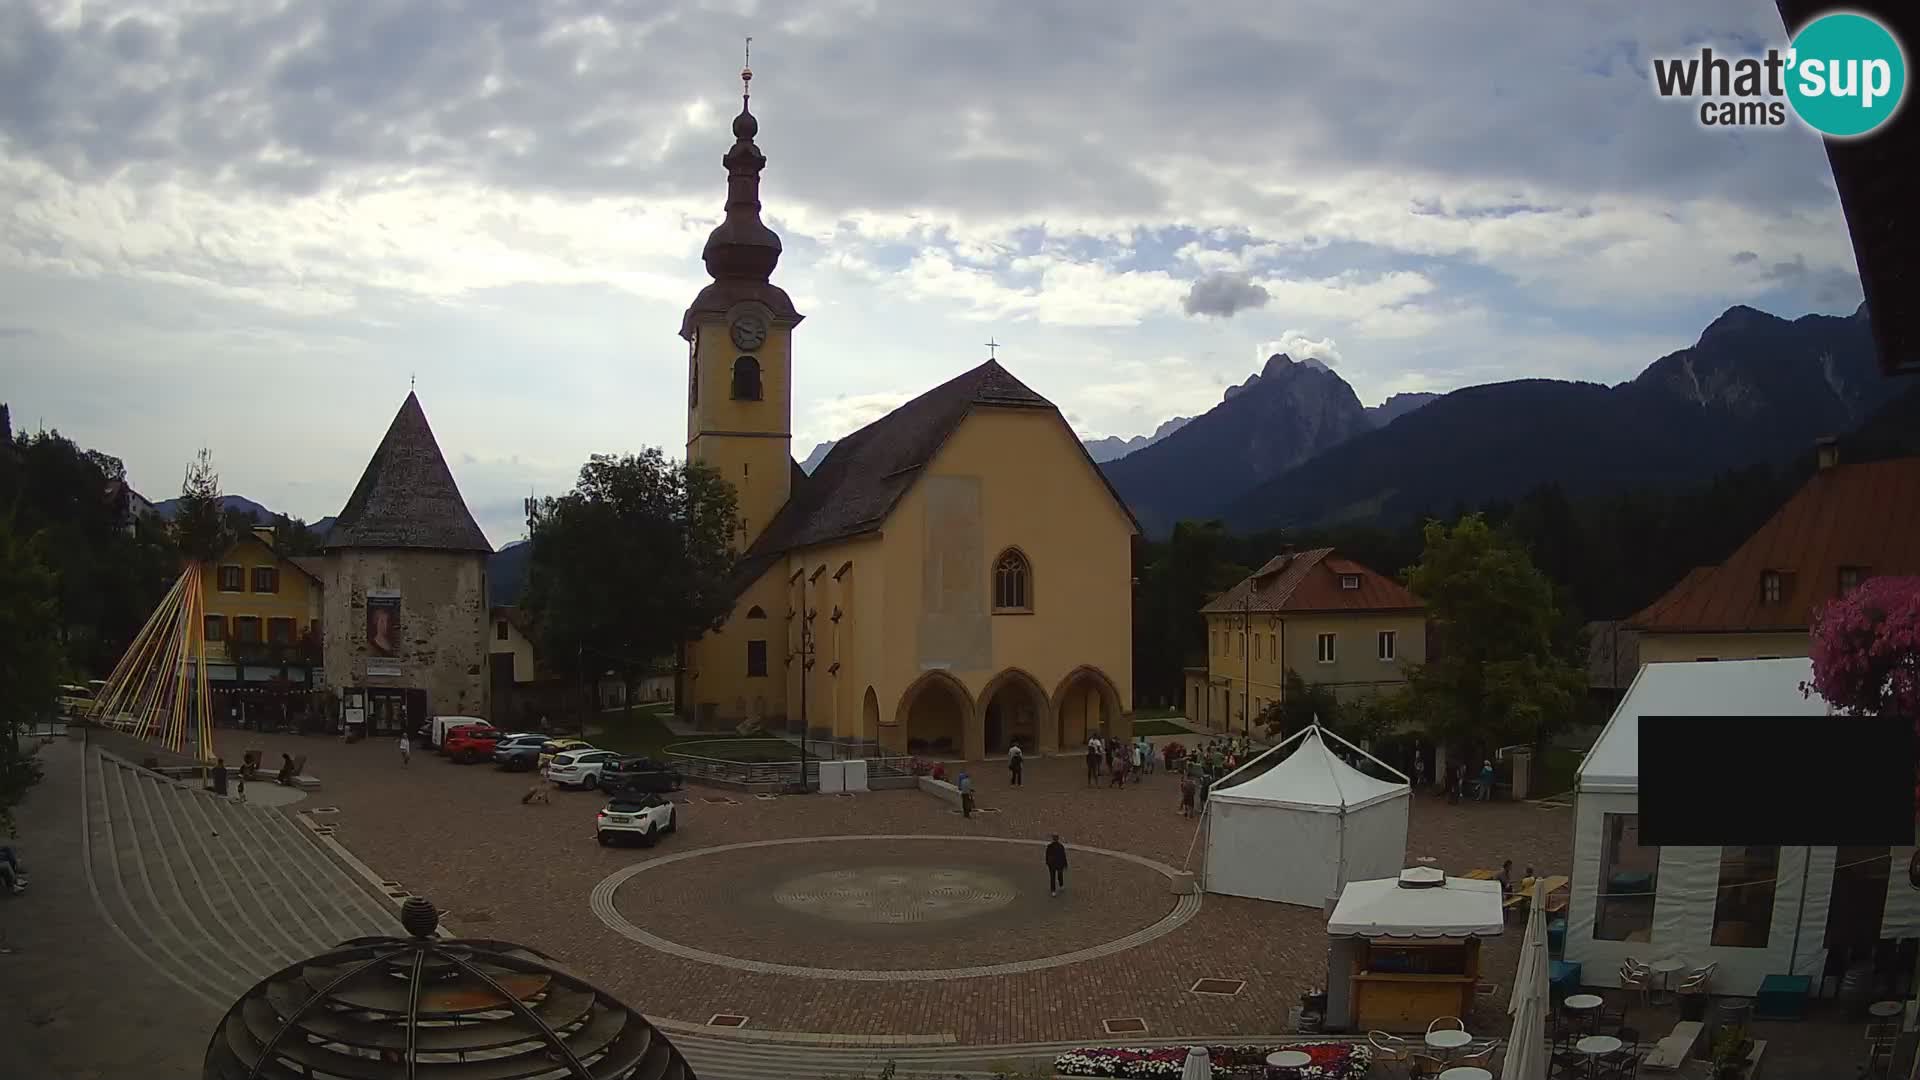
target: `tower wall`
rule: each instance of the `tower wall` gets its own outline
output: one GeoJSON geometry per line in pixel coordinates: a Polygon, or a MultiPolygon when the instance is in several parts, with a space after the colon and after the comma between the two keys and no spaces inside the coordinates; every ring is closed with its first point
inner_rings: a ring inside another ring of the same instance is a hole
{"type": "Polygon", "coordinates": [[[489,610],[486,586],[486,557],[480,553],[377,548],[336,550],[325,592],[325,668],[329,682],[350,696],[355,691],[424,690],[426,715],[490,715],[487,671],[489,610]],[[398,610],[395,656],[381,656],[369,643],[369,605],[398,610]]]}

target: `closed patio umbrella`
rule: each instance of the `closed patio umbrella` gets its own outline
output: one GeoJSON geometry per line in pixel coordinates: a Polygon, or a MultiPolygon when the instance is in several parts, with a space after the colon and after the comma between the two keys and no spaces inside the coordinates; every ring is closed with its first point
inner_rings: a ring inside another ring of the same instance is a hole
{"type": "Polygon", "coordinates": [[[1212,1072],[1208,1050],[1204,1047],[1190,1047],[1181,1076],[1181,1080],[1211,1080],[1212,1072]]]}
{"type": "Polygon", "coordinates": [[[1549,965],[1545,924],[1546,895],[1543,882],[1535,880],[1528,908],[1527,928],[1521,949],[1509,1011],[1513,1018],[1513,1025],[1507,1042],[1501,1075],[1504,1080],[1546,1080],[1549,1059],[1546,1041],[1545,1026],[1549,1003],[1549,965]]]}

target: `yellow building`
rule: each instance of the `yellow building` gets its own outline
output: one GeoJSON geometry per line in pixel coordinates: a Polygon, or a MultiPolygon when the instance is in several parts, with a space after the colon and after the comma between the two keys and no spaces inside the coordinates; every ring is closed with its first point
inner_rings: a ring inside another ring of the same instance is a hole
{"type": "Polygon", "coordinates": [[[688,645],[677,701],[705,726],[733,726],[750,717],[772,727],[888,750],[983,757],[1017,739],[1029,750],[1073,747],[1094,732],[1131,733],[1131,547],[1139,528],[1057,409],[990,359],[840,441],[809,477],[794,463],[791,444],[794,334],[803,317],[770,278],[781,252],[780,240],[759,218],[757,124],[743,100],[729,153],[726,216],[705,245],[704,260],[712,280],[685,313],[680,334],[688,343],[688,459],[717,469],[738,492],[742,562],[736,608],[721,628],[688,645]]]}
{"type": "Polygon", "coordinates": [[[1285,674],[1293,670],[1307,683],[1329,687],[1343,702],[1397,688],[1405,683],[1407,667],[1426,660],[1426,618],[1423,605],[1402,584],[1324,548],[1276,557],[1200,609],[1207,623],[1207,665],[1186,672],[1186,715],[1193,722],[1214,730],[1242,730],[1269,705],[1284,700],[1285,674]]]}
{"type": "MultiPolygon", "coordinates": [[[[275,663],[270,671],[237,664],[237,660],[257,660],[276,653],[283,658],[298,656],[302,642],[319,640],[323,593],[319,559],[286,557],[274,548],[272,528],[260,526],[235,542],[200,578],[206,615],[204,624],[209,680],[216,682],[262,682],[281,675],[282,667],[275,663]]],[[[306,681],[308,674],[305,663],[296,663],[285,671],[296,682],[306,681]]]]}

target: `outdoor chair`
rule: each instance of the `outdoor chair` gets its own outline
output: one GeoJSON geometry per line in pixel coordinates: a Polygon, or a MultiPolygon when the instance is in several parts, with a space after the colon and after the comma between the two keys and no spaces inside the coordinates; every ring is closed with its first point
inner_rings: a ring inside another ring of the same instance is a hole
{"type": "Polygon", "coordinates": [[[1411,1046],[1406,1040],[1392,1034],[1380,1031],[1370,1031],[1367,1035],[1368,1044],[1372,1047],[1374,1060],[1383,1063],[1405,1065],[1409,1063],[1412,1053],[1411,1046]]]}
{"type": "MultiPolygon", "coordinates": [[[[1598,1031],[1611,1028],[1617,1029],[1626,1026],[1631,991],[1613,991],[1601,993],[1602,1004],[1592,1012],[1592,1031],[1598,1031]]],[[[1644,995],[1644,987],[1638,992],[1644,995]]]]}
{"type": "Polygon", "coordinates": [[[1445,1016],[1436,1019],[1430,1023],[1427,1029],[1427,1035],[1440,1030],[1465,1030],[1464,1023],[1457,1017],[1445,1016]]]}
{"type": "Polygon", "coordinates": [[[1587,1076],[1590,1067],[1587,1056],[1574,1049],[1572,1042],[1562,1046],[1555,1046],[1550,1050],[1549,1076],[1554,1080],[1584,1080],[1587,1076]]]}
{"type": "Polygon", "coordinates": [[[1500,1039],[1493,1038],[1471,1044],[1449,1062],[1449,1067],[1479,1067],[1493,1072],[1495,1054],[1500,1045],[1500,1039]]]}
{"type": "Polygon", "coordinates": [[[1433,1080],[1451,1066],[1448,1062],[1424,1053],[1414,1053],[1409,1056],[1408,1077],[1412,1080],[1433,1080]]]}
{"type": "Polygon", "coordinates": [[[1634,1080],[1639,1074],[1641,1065],[1646,1055],[1630,1046],[1602,1058],[1598,1067],[1599,1075],[1607,1080],[1634,1080]]]}
{"type": "Polygon", "coordinates": [[[1706,994],[1710,992],[1711,979],[1717,966],[1717,961],[1693,970],[1685,976],[1675,992],[1681,995],[1706,994]]]}

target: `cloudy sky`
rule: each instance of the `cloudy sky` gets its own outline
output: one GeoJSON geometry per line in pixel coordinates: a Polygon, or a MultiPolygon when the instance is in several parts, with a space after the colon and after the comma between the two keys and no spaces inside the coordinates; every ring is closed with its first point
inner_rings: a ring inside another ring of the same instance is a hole
{"type": "Polygon", "coordinates": [[[1789,315],[1852,311],[1860,292],[1821,146],[1805,129],[1702,130],[1692,108],[1653,96],[1648,59],[1709,45],[1753,52],[1785,36],[1769,0],[1677,0],[1658,4],[1296,0],[785,0],[10,0],[0,4],[0,391],[20,428],[44,424],[125,460],[136,486],[156,500],[173,494],[196,448],[210,447],[228,490],[310,519],[336,513],[413,379],[474,513],[497,544],[523,535],[523,496],[564,489],[588,453],[684,445],[682,310],[705,281],[697,253],[720,213],[742,38],[751,33],[767,218],[787,245],[777,278],[808,317],[797,338],[796,456],[982,360],[992,336],[1007,367],[1059,405],[1084,436],[1131,435],[1209,407],[1278,347],[1327,360],[1370,405],[1392,393],[1536,376],[1617,381],[1682,345],[1734,302],[1789,315]]]}

